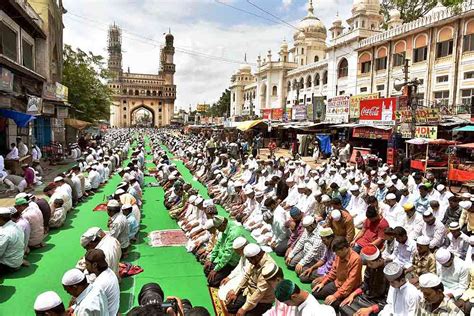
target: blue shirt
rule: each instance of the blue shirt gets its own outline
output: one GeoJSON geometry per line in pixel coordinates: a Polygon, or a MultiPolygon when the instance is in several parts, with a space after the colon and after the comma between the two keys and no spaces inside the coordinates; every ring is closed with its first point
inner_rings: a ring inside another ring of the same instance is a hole
{"type": "Polygon", "coordinates": [[[127,220],[129,229],[129,239],[131,239],[135,238],[136,234],[137,234],[139,229],[139,225],[133,213],[131,213],[127,216],[127,220]]]}

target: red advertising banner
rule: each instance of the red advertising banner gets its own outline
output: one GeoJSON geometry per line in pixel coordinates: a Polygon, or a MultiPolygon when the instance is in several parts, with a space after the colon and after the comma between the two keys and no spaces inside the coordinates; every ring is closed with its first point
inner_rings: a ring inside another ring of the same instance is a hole
{"type": "Polygon", "coordinates": [[[395,113],[397,101],[397,98],[383,98],[379,99],[360,100],[360,111],[359,122],[368,122],[376,124],[385,124],[389,125],[394,123],[395,119],[395,113]]]}
{"type": "Polygon", "coordinates": [[[276,120],[281,121],[283,118],[283,109],[279,108],[280,109],[273,109],[271,115],[272,120],[276,120]]]}
{"type": "Polygon", "coordinates": [[[272,119],[272,109],[263,109],[263,119],[272,119]]]}

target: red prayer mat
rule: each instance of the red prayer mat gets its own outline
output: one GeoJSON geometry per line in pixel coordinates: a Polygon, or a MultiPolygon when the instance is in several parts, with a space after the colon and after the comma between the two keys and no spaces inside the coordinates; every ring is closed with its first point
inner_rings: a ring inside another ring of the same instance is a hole
{"type": "Polygon", "coordinates": [[[103,203],[102,203],[96,206],[93,210],[94,211],[107,211],[107,202],[103,203]]]}
{"type": "Polygon", "coordinates": [[[218,289],[209,287],[209,292],[214,309],[216,315],[222,316],[226,316],[230,315],[227,311],[225,305],[225,303],[219,299],[218,294],[218,289]]]}
{"type": "Polygon", "coordinates": [[[174,229],[170,230],[166,230],[154,231],[148,234],[150,246],[155,247],[178,246],[184,246],[188,242],[187,238],[182,230],[178,229],[174,229]]]}
{"type": "Polygon", "coordinates": [[[135,275],[140,273],[144,271],[140,266],[133,265],[129,263],[119,263],[119,274],[121,278],[122,278],[135,275]]]}

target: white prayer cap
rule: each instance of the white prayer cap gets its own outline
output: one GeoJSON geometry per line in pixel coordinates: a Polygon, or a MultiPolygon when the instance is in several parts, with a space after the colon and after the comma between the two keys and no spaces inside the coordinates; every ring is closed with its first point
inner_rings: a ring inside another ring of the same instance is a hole
{"type": "Polygon", "coordinates": [[[467,198],[467,199],[471,198],[471,194],[467,192],[463,192],[465,193],[462,193],[461,197],[463,198],[467,198]]]}
{"type": "Polygon", "coordinates": [[[430,238],[426,236],[420,236],[416,239],[416,243],[420,245],[429,245],[430,243],[430,238]]]}
{"type": "Polygon", "coordinates": [[[432,273],[424,273],[426,274],[422,274],[419,278],[419,283],[420,287],[425,288],[432,288],[438,286],[441,282],[441,280],[436,274],[432,273]]]}
{"type": "Polygon", "coordinates": [[[62,300],[61,299],[57,293],[53,291],[47,291],[37,296],[37,297],[34,304],[34,310],[40,312],[44,311],[48,311],[62,304],[62,300]]]}
{"type": "Polygon", "coordinates": [[[352,192],[357,191],[359,191],[359,186],[355,185],[351,185],[353,186],[350,186],[349,190],[352,192]]]}
{"type": "Polygon", "coordinates": [[[314,193],[315,196],[321,196],[322,194],[323,193],[319,190],[316,190],[314,193]]]}
{"type": "Polygon", "coordinates": [[[288,177],[286,180],[286,182],[294,182],[294,181],[293,177],[288,177]]]}
{"type": "Polygon", "coordinates": [[[120,195],[125,193],[125,191],[123,189],[119,189],[115,191],[115,195],[120,195]]]}
{"type": "Polygon", "coordinates": [[[312,169],[308,172],[312,174],[317,174],[317,170],[312,169]]]}
{"type": "Polygon", "coordinates": [[[305,189],[306,187],[307,186],[303,183],[299,183],[301,184],[298,184],[297,188],[300,189],[305,189]]]}
{"type": "Polygon", "coordinates": [[[355,177],[355,182],[359,182],[363,179],[358,176],[355,177]]]}
{"type": "Polygon", "coordinates": [[[177,177],[171,174],[168,178],[168,180],[175,180],[176,178],[177,177]]]}
{"type": "Polygon", "coordinates": [[[197,197],[195,201],[195,204],[198,205],[204,201],[205,200],[201,197],[197,197]]]}
{"type": "Polygon", "coordinates": [[[396,199],[396,195],[392,193],[390,193],[386,195],[386,200],[394,200],[396,199]]]}
{"type": "Polygon", "coordinates": [[[296,169],[296,166],[294,165],[289,165],[289,169],[296,169]]]}
{"type": "Polygon", "coordinates": [[[385,266],[383,271],[387,280],[392,281],[396,280],[398,278],[402,275],[403,271],[403,266],[402,266],[399,264],[394,262],[390,262],[385,266]]]}
{"type": "Polygon", "coordinates": [[[450,251],[444,248],[441,248],[436,251],[435,255],[437,262],[441,264],[442,265],[446,263],[451,259],[451,255],[450,251]]]}
{"type": "Polygon", "coordinates": [[[124,210],[132,208],[132,205],[128,203],[124,204],[123,204],[121,208],[121,210],[124,210]]]}
{"type": "Polygon", "coordinates": [[[431,210],[427,210],[423,212],[423,216],[426,217],[433,215],[432,211],[431,210]]]}
{"type": "Polygon", "coordinates": [[[203,207],[207,207],[206,208],[211,206],[214,205],[213,201],[212,199],[208,199],[203,202],[203,207]]]}
{"type": "Polygon", "coordinates": [[[389,181],[386,185],[387,188],[393,187],[394,185],[392,181],[389,181]]]}
{"type": "Polygon", "coordinates": [[[250,187],[249,187],[245,189],[244,192],[247,196],[248,195],[254,192],[254,190],[250,187]]]}
{"type": "Polygon", "coordinates": [[[374,171],[373,169],[371,172],[371,175],[375,175],[376,173],[375,169],[374,171]]]}
{"type": "Polygon", "coordinates": [[[330,168],[330,172],[336,172],[337,171],[336,168],[332,168],[334,167],[330,168]]]}
{"type": "Polygon", "coordinates": [[[451,222],[448,227],[449,230],[456,230],[461,229],[461,228],[458,222],[451,222]]]}
{"type": "Polygon", "coordinates": [[[341,175],[346,174],[348,173],[344,170],[341,170],[340,173],[341,175]]]}
{"type": "Polygon", "coordinates": [[[223,178],[219,183],[220,185],[224,185],[227,181],[226,178],[223,178]]]}
{"type": "Polygon", "coordinates": [[[331,218],[332,216],[333,220],[338,221],[340,220],[342,215],[340,211],[336,209],[331,211],[331,218]]]}
{"type": "Polygon", "coordinates": [[[233,249],[239,249],[243,247],[248,243],[247,239],[241,236],[238,236],[233,242],[233,246],[232,244],[233,249]]]}
{"type": "Polygon", "coordinates": [[[306,165],[306,162],[305,161],[301,161],[301,165],[304,166],[306,165]]]}
{"type": "Polygon", "coordinates": [[[262,270],[262,275],[265,280],[268,280],[272,278],[276,275],[279,270],[279,266],[276,264],[272,262],[264,266],[262,270]]]}
{"type": "Polygon", "coordinates": [[[188,200],[189,203],[194,203],[197,198],[197,196],[195,195],[191,195],[188,200]]]}
{"type": "Polygon", "coordinates": [[[259,254],[261,250],[260,246],[254,243],[249,243],[251,244],[246,245],[244,249],[244,253],[245,257],[250,258],[254,257],[259,254]]]}
{"type": "Polygon", "coordinates": [[[120,207],[120,203],[116,200],[114,199],[112,199],[108,201],[107,206],[108,207],[120,207]]]}
{"type": "Polygon", "coordinates": [[[23,192],[22,193],[18,193],[15,197],[15,201],[17,199],[23,198],[27,198],[28,194],[23,192]]]}
{"type": "Polygon", "coordinates": [[[64,180],[64,178],[60,176],[54,178],[54,182],[59,182],[64,180]]]}
{"type": "Polygon", "coordinates": [[[392,175],[390,178],[393,180],[397,180],[397,176],[396,175],[392,175]]]}
{"type": "Polygon", "coordinates": [[[305,216],[303,219],[302,223],[303,227],[307,227],[313,224],[314,222],[314,217],[312,216],[305,216]]]}
{"type": "Polygon", "coordinates": [[[75,285],[81,282],[85,279],[85,277],[84,273],[80,270],[76,268],[74,268],[69,270],[63,275],[62,280],[62,284],[66,286],[70,286],[75,285]]]}
{"type": "Polygon", "coordinates": [[[101,228],[97,227],[91,227],[81,236],[80,241],[81,246],[84,247],[88,245],[90,243],[89,242],[93,241],[103,232],[101,228]]]}
{"type": "Polygon", "coordinates": [[[437,185],[436,189],[439,191],[441,191],[445,189],[445,186],[442,184],[438,184],[440,185],[437,185]]]}
{"type": "Polygon", "coordinates": [[[385,184],[386,183],[382,180],[378,180],[377,183],[379,185],[385,184]]]}
{"type": "Polygon", "coordinates": [[[214,227],[214,221],[211,219],[209,219],[205,222],[204,227],[207,231],[208,230],[214,227]]]}
{"type": "Polygon", "coordinates": [[[0,215],[9,215],[13,213],[11,211],[10,208],[6,207],[0,207],[0,215]]]}
{"type": "Polygon", "coordinates": [[[321,202],[327,202],[331,201],[331,199],[328,195],[324,194],[321,199],[321,202]]]}
{"type": "Polygon", "coordinates": [[[459,206],[464,209],[470,209],[472,205],[472,202],[468,201],[461,201],[460,203],[459,201],[459,206]]]}
{"type": "Polygon", "coordinates": [[[264,193],[263,191],[257,191],[255,195],[255,197],[258,197],[256,198],[261,197],[265,194],[264,193]]]}

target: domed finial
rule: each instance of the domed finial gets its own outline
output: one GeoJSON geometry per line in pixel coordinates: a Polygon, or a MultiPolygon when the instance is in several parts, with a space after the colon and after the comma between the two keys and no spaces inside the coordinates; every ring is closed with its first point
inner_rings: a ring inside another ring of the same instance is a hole
{"type": "Polygon", "coordinates": [[[310,15],[314,15],[314,11],[313,2],[312,0],[309,0],[308,14],[310,15]]]}

